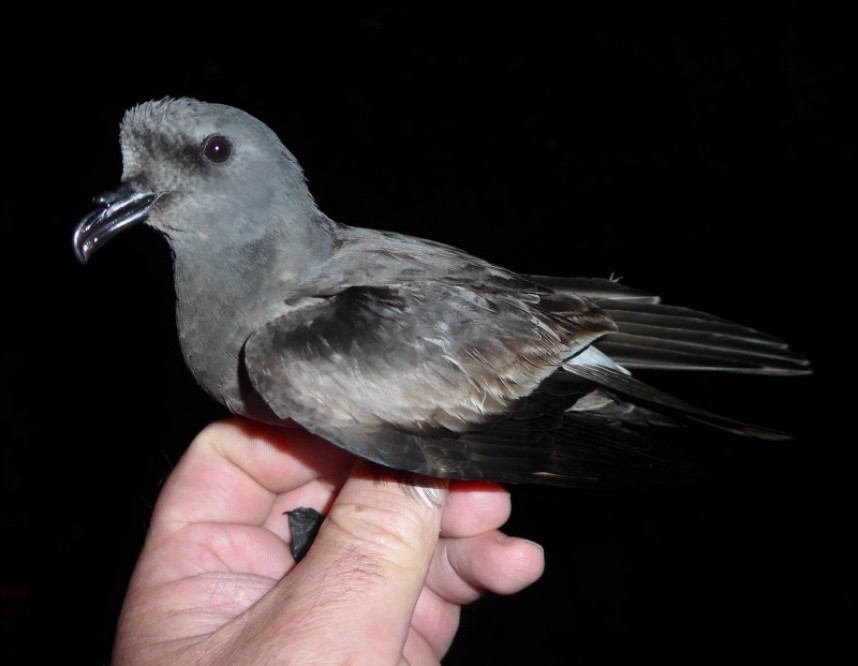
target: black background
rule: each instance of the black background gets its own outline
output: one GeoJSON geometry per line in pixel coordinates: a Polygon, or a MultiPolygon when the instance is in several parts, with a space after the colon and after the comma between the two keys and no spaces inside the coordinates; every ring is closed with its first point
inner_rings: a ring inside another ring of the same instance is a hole
{"type": "Polygon", "coordinates": [[[617,653],[695,659],[707,655],[822,656],[840,630],[840,604],[852,607],[846,506],[851,420],[832,362],[846,363],[851,326],[843,320],[851,241],[843,234],[854,225],[854,78],[846,67],[847,21],[791,2],[773,6],[702,4],[680,11],[641,6],[551,10],[532,5],[470,16],[435,4],[422,9],[282,10],[282,16],[207,13],[184,25],[166,10],[85,20],[83,28],[62,28],[67,17],[27,16],[8,26],[25,46],[4,47],[5,185],[3,196],[4,371],[0,579],[4,652],[17,664],[60,656],[107,662],[120,602],[159,487],[195,433],[224,412],[198,389],[183,366],[175,336],[169,252],[156,234],[139,228],[116,239],[85,268],[74,262],[69,236],[95,194],[119,184],[117,127],[125,108],[146,99],[186,95],[242,107],[271,126],[303,164],[319,207],[338,221],[434,238],[522,272],[606,277],[613,273],[672,302],[710,311],[780,336],[814,361],[815,376],[797,379],[644,375],[645,379],[712,409],[792,432],[797,439],[781,445],[729,441],[713,455],[708,478],[695,488],[649,493],[513,488],[514,515],[506,530],[535,539],[546,547],[547,570],[541,582],[511,598],[489,597],[464,610],[460,633],[445,664],[510,663],[531,654],[540,663],[590,662],[617,653]]]}

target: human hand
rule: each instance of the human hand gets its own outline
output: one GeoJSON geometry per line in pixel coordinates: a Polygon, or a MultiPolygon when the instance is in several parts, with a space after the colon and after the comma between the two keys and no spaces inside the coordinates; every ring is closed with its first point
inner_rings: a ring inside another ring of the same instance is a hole
{"type": "Polygon", "coordinates": [[[114,648],[114,664],[187,663],[227,664],[285,663],[437,664],[449,648],[458,627],[459,609],[488,591],[504,594],[518,591],[540,578],[544,564],[542,549],[530,541],[505,536],[497,530],[510,516],[509,494],[496,484],[461,482],[446,483],[417,476],[402,484],[402,474],[376,468],[299,428],[272,428],[237,418],[210,425],[196,438],[167,481],[154,510],[150,530],[126,594],[114,648]],[[289,523],[283,512],[301,506],[313,507],[328,515],[311,550],[297,566],[288,548],[289,523]]]}

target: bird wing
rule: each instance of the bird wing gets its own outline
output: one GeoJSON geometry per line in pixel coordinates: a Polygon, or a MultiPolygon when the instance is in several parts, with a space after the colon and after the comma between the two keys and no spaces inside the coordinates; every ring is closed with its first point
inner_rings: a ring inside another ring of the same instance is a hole
{"type": "Polygon", "coordinates": [[[638,381],[596,347],[618,328],[598,302],[656,306],[650,296],[627,289],[611,300],[603,293],[612,288],[592,283],[593,300],[543,285],[487,281],[477,284],[432,279],[384,286],[354,286],[310,300],[264,325],[246,340],[243,362],[252,386],[280,419],[289,418],[355,454],[387,466],[440,477],[581,486],[638,483],[644,468],[652,480],[686,474],[683,464],[657,454],[647,427],[703,424],[745,435],[779,440],[783,434],[731,420],[696,407],[638,381]]]}
{"type": "Polygon", "coordinates": [[[564,361],[585,351],[595,339],[615,329],[609,318],[589,301],[570,294],[512,292],[430,280],[383,287],[350,287],[336,294],[318,298],[266,324],[247,339],[243,360],[252,385],[278,417],[292,419],[356,454],[388,466],[448,478],[489,479],[506,482],[537,481],[589,484],[608,467],[621,471],[650,464],[646,459],[647,440],[623,428],[617,420],[565,409],[593,390],[593,383],[559,369],[564,361]]]}
{"type": "Polygon", "coordinates": [[[316,299],[264,325],[249,338],[245,346],[245,362],[252,384],[280,418],[306,414],[327,423],[384,425],[421,432],[444,428],[455,432],[466,431],[512,409],[517,400],[528,395],[566,359],[578,353],[607,331],[615,330],[608,317],[585,300],[571,295],[558,299],[501,291],[482,291],[462,285],[429,280],[382,287],[349,287],[335,294],[316,299]]]}
{"type": "Polygon", "coordinates": [[[786,343],[774,337],[709,314],[682,307],[661,304],[629,301],[612,301],[599,299],[594,301],[605,309],[617,325],[619,331],[600,340],[598,348],[628,368],[699,370],[768,375],[802,375],[810,373],[810,364],[805,358],[789,350],[786,343]]]}
{"type": "Polygon", "coordinates": [[[570,292],[586,297],[608,313],[618,330],[601,338],[596,347],[627,369],[689,370],[774,375],[801,375],[810,373],[810,364],[805,358],[789,350],[787,344],[780,339],[710,314],[687,308],[662,304],[658,296],[628,287],[618,281],[593,278],[559,278],[543,276],[527,276],[533,281],[560,293],[570,292]]]}

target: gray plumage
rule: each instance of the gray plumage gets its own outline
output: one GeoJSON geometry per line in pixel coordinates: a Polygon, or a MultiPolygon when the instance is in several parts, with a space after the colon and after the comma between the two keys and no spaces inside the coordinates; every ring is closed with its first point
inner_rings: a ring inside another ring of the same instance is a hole
{"type": "Polygon", "coordinates": [[[317,209],[297,161],[267,126],[239,109],[187,99],[165,99],[131,108],[122,122],[123,188],[98,199],[101,207],[83,219],[75,233],[75,249],[82,261],[122,228],[143,220],[166,235],[174,255],[179,340],[187,365],[204,390],[235,413],[274,424],[290,418],[351,452],[384,465],[441,477],[587,485],[650,467],[658,460],[649,452],[650,433],[673,426],[703,424],[741,434],[776,439],[782,435],[710,413],[643,384],[628,372],[637,368],[689,369],[788,375],[809,373],[808,363],[779,340],[707,314],[661,304],[658,298],[610,280],[519,275],[448,246],[418,238],[337,224],[317,209]]]}

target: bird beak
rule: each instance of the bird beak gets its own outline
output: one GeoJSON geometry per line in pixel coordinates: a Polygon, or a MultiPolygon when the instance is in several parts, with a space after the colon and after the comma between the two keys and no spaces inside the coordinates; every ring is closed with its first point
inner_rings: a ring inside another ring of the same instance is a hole
{"type": "Polygon", "coordinates": [[[76,227],[73,237],[75,255],[80,262],[85,264],[93,253],[113,237],[125,229],[147,219],[152,205],[165,193],[161,192],[138,192],[128,185],[123,185],[117,190],[104,193],[93,200],[99,207],[85,216],[76,227]]]}

